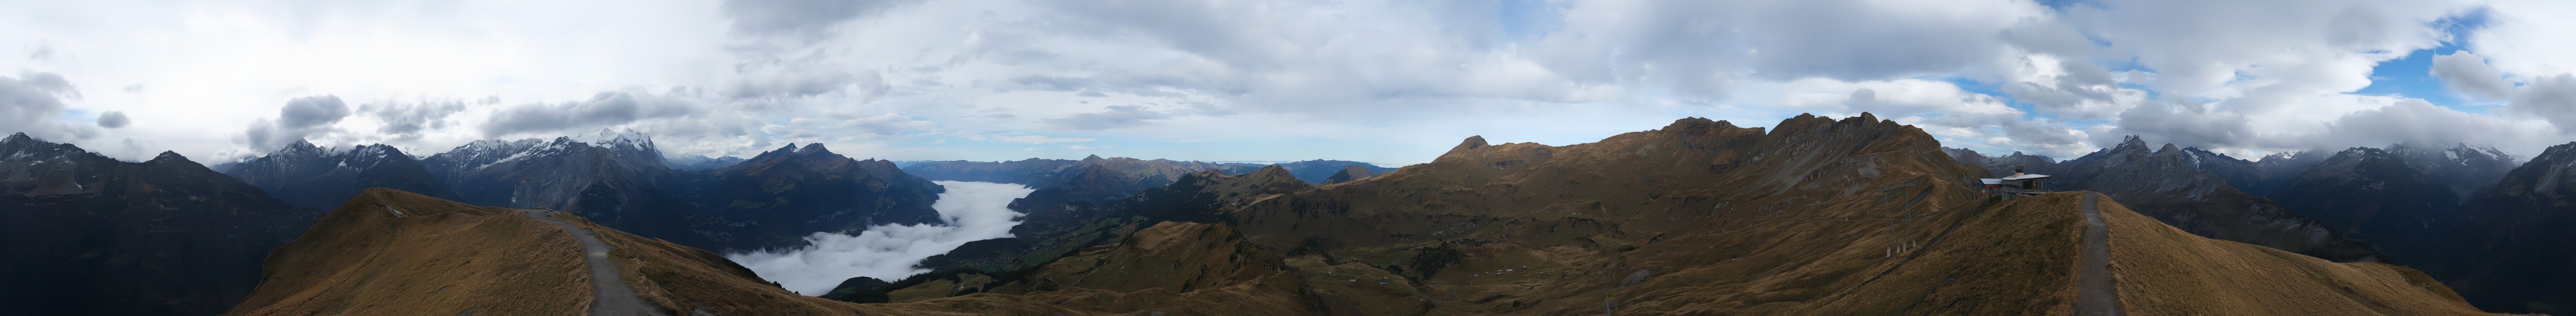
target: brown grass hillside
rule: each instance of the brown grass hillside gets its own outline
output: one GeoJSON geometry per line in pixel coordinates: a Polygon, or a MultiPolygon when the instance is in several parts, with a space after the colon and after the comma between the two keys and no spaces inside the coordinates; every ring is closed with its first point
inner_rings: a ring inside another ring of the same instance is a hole
{"type": "MultiPolygon", "coordinates": [[[[1202,218],[1209,222],[1134,223],[1117,230],[1125,237],[1077,250],[1027,271],[921,277],[873,294],[893,303],[858,304],[801,296],[780,289],[713,253],[639,237],[575,219],[618,248],[612,255],[639,296],[676,314],[758,315],[2072,315],[2084,253],[2083,193],[2060,193],[2006,200],[1967,188],[1973,170],[1950,160],[1922,130],[1866,116],[1837,120],[1802,115],[1768,130],[1694,118],[1658,130],[1621,134],[1597,143],[1557,146],[1523,143],[1493,145],[1473,137],[1437,160],[1358,180],[1314,188],[1283,176],[1208,176],[1146,195],[1172,198],[1135,213],[1202,212],[1201,216],[1157,215],[1153,218],[1202,218]]],[[[342,310],[450,316],[462,310],[508,311],[494,315],[553,315],[582,310],[590,297],[575,244],[561,232],[507,210],[479,208],[388,190],[372,190],[330,214],[305,237],[272,255],[269,281],[235,314],[328,315],[342,310]],[[416,214],[395,219],[382,206],[416,214]]],[[[2199,238],[2104,200],[2098,209],[2106,218],[2120,305],[2134,315],[2475,315],[2458,296],[2410,269],[2374,263],[2340,264],[2258,246],[2199,238]]]]}
{"type": "Polygon", "coordinates": [[[2112,237],[2113,269],[2119,280],[2120,296],[2128,315],[2489,315],[2469,305],[2447,287],[2415,269],[2374,262],[2338,263],[2271,248],[2230,241],[2200,238],[2134,212],[2113,202],[2099,205],[2112,237]]]}

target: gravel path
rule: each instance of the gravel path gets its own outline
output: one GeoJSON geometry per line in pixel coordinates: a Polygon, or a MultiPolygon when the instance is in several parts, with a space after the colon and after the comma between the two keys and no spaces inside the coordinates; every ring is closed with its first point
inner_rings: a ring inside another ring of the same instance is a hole
{"type": "Polygon", "coordinates": [[[2086,253],[2079,282],[2080,289],[2079,299],[2076,303],[2077,315],[2120,316],[2116,286],[2113,282],[2109,267],[2108,232],[2097,208],[2099,194],[2083,193],[2082,211],[2087,225],[2085,232],[2086,253]]]}
{"type": "Polygon", "coordinates": [[[641,300],[624,280],[617,265],[609,259],[609,253],[614,249],[597,238],[591,230],[565,222],[557,218],[554,211],[533,209],[518,209],[522,214],[554,225],[571,234],[583,247],[586,261],[592,277],[595,299],[589,315],[598,316],[621,316],[662,315],[641,300]]]}

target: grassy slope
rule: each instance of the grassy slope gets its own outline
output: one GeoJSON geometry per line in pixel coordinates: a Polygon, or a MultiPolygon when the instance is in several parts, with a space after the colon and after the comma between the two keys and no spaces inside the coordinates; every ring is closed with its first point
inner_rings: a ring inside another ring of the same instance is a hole
{"type": "Polygon", "coordinates": [[[2199,238],[2113,203],[2098,205],[2112,234],[2113,263],[2127,315],[2487,315],[2466,303],[2451,290],[2415,269],[2379,263],[2337,263],[2275,249],[2236,242],[2199,238]]]}

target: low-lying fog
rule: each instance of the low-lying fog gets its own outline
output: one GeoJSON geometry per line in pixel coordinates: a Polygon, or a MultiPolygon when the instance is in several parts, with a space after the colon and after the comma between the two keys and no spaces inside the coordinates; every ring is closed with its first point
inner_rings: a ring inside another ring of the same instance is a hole
{"type": "Polygon", "coordinates": [[[967,242],[1012,236],[1008,231],[1020,222],[1015,219],[1021,214],[1006,208],[1012,200],[1026,196],[1035,189],[1016,184],[950,181],[935,181],[946,188],[933,206],[947,223],[914,225],[883,225],[871,227],[856,236],[837,233],[816,233],[806,238],[812,246],[780,252],[764,251],[725,255],[730,259],[758,273],[762,278],[780,283],[787,289],[805,295],[822,295],[848,278],[863,276],[893,281],[930,270],[912,268],[927,257],[945,253],[967,242]]]}

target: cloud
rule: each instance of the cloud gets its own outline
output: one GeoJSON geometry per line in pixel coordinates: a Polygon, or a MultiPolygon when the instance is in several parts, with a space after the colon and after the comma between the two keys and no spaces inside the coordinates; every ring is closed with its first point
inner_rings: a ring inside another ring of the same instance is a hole
{"type": "Polygon", "coordinates": [[[812,35],[852,19],[881,12],[889,8],[919,1],[893,0],[726,0],[720,7],[724,15],[732,20],[732,30],[737,33],[748,34],[799,34],[812,35]]]}
{"type": "Polygon", "coordinates": [[[2450,90],[2468,96],[2489,99],[2507,99],[2515,85],[2505,81],[2501,72],[2489,66],[2484,58],[2464,50],[2448,55],[2440,55],[2433,58],[2429,74],[2443,80],[2450,90]]]}
{"type": "Polygon", "coordinates": [[[122,111],[105,111],[98,115],[94,122],[99,126],[112,129],[124,127],[131,124],[131,120],[122,111]]]}
{"type": "Polygon", "coordinates": [[[889,88],[878,72],[866,71],[852,72],[834,68],[828,65],[798,65],[764,64],[765,66],[749,69],[727,87],[727,96],[734,99],[758,99],[771,100],[805,98],[839,91],[856,86],[860,95],[856,99],[863,100],[889,88]]]}
{"type": "MultiPolygon", "coordinates": [[[[381,121],[383,125],[378,128],[377,132],[396,139],[407,139],[420,137],[423,133],[433,130],[444,129],[450,126],[450,117],[467,110],[470,104],[456,100],[424,100],[413,103],[373,103],[363,104],[358,107],[357,112],[381,121]]],[[[484,102],[476,105],[487,105],[498,101],[496,99],[488,99],[493,102],[484,102]]]]}
{"type": "Polygon", "coordinates": [[[1022,185],[978,182],[935,181],[948,189],[939,195],[933,206],[941,215],[944,223],[937,224],[873,226],[855,236],[830,232],[819,232],[805,238],[811,245],[801,248],[775,252],[761,251],[725,255],[755,272],[764,279],[777,281],[786,289],[807,295],[822,295],[848,278],[865,276],[885,280],[895,280],[930,271],[913,267],[928,257],[945,253],[967,242],[1011,236],[1009,230],[1020,222],[1015,219],[1022,214],[1006,208],[1012,200],[1026,196],[1035,190],[1022,185]]]}
{"type": "Polygon", "coordinates": [[[2563,139],[2547,121],[2530,119],[2512,119],[2473,114],[2436,106],[2419,99],[2406,99],[2386,107],[2356,112],[2337,118],[2329,127],[2307,136],[2278,140],[2284,146],[2311,145],[2315,148],[2330,149],[2356,147],[2378,147],[2396,143],[2415,144],[2442,144],[2465,143],[2504,147],[2538,148],[2556,144],[2563,139]]]}
{"type": "Polygon", "coordinates": [[[2487,24],[2470,31],[2463,44],[2469,51],[2474,51],[2490,65],[2504,73],[2527,78],[2576,72],[2576,54],[2566,53],[2576,50],[2576,43],[2565,40],[2570,30],[2576,30],[2576,19],[2564,18],[2576,15],[2576,8],[2563,1],[2547,0],[2497,0],[2483,1],[2486,9],[2475,13],[2487,15],[2487,24]]]}
{"type": "Polygon", "coordinates": [[[2249,127],[2252,122],[2243,116],[2230,113],[2210,104],[2188,101],[2160,101],[2144,103],[2121,112],[2118,119],[2122,122],[2111,129],[2111,133],[2097,134],[2096,144],[2114,144],[2118,141],[2111,138],[2138,135],[2146,138],[2161,139],[2168,143],[2211,148],[2241,146],[2253,133],[2249,127]]]}
{"type": "Polygon", "coordinates": [[[2035,104],[2034,112],[2058,116],[2062,119],[2087,120],[2107,118],[2146,99],[2146,91],[2120,87],[2113,75],[2101,66],[2075,60],[2063,60],[2056,64],[2056,73],[2036,77],[2034,81],[2024,81],[2003,85],[2000,90],[2017,100],[2035,104]]]}
{"type": "Polygon", "coordinates": [[[95,131],[84,126],[68,125],[57,119],[66,110],[65,99],[77,99],[80,95],[70,82],[57,74],[41,72],[25,72],[16,77],[0,76],[0,133],[11,132],[24,132],[39,138],[54,139],[58,141],[68,139],[85,139],[95,135],[95,131]]]}
{"type": "Polygon", "coordinates": [[[1114,105],[1101,112],[1079,113],[1064,117],[1042,120],[1048,124],[1059,129],[1076,130],[1097,130],[1123,128],[1149,124],[1151,120],[1158,120],[1172,118],[1173,116],[1164,112],[1147,109],[1141,106],[1129,105],[1114,105]]]}
{"type": "Polygon", "coordinates": [[[277,122],[281,128],[306,128],[335,123],[350,115],[351,111],[339,97],[330,95],[301,97],[293,99],[280,109],[280,113],[277,122]]]}
{"type": "Polygon", "coordinates": [[[1081,138],[1058,138],[1039,135],[999,134],[991,135],[967,135],[963,137],[972,140],[1002,142],[1034,144],[1043,144],[1073,142],[1085,142],[1094,141],[1097,139],[1081,138]]]}
{"type": "Polygon", "coordinates": [[[2576,132],[2576,75],[2559,75],[2538,77],[2529,84],[2522,87],[2516,92],[2508,104],[2508,108],[2518,112],[2536,115],[2554,124],[2564,131],[2576,132]]]}
{"type": "Polygon", "coordinates": [[[276,118],[261,118],[256,120],[236,139],[236,143],[246,146],[251,150],[240,154],[264,152],[276,148],[281,148],[295,141],[321,136],[337,134],[341,132],[335,125],[353,113],[338,96],[320,95],[291,99],[281,107],[276,118]]]}
{"type": "Polygon", "coordinates": [[[589,130],[653,119],[672,118],[701,113],[706,111],[691,102],[674,97],[629,90],[599,92],[588,100],[550,104],[540,103],[524,104],[498,110],[480,129],[485,137],[495,137],[514,134],[589,130]]]}

